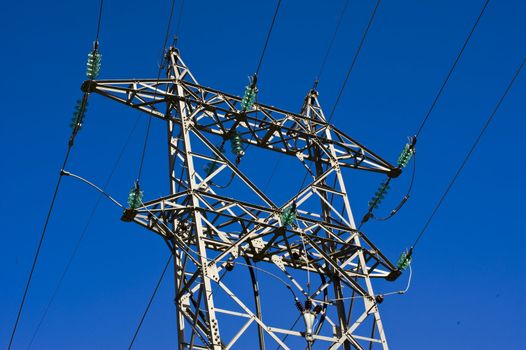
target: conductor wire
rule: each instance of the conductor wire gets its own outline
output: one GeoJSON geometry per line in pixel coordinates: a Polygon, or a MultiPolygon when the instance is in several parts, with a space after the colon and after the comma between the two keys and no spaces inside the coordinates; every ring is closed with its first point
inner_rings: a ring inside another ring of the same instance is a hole
{"type": "Polygon", "coordinates": [[[524,57],[521,64],[520,64],[508,85],[503,93],[483,126],[474,142],[464,158],[461,164],[447,186],[421,230],[412,245],[409,252],[411,253],[427,230],[433,219],[449,193],[458,178],[478,145],[485,132],[490,125],[499,108],[511,89],[518,76],[526,63],[526,57],[524,57]]]}
{"type": "Polygon", "coordinates": [[[272,33],[277,16],[281,5],[282,0],[278,0],[272,20],[271,24],[267,33],[267,36],[261,53],[256,71],[256,76],[258,75],[265,55],[270,38],[272,33]]]}

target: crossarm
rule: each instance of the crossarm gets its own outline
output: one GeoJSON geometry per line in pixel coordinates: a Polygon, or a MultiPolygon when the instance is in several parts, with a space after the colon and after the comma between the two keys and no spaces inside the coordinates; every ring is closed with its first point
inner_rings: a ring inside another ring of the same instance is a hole
{"type": "Polygon", "coordinates": [[[278,108],[257,103],[248,111],[242,111],[240,105],[242,98],[186,81],[167,79],[134,79],[130,80],[109,80],[86,82],[82,85],[82,90],[96,93],[147,113],[160,119],[172,118],[175,123],[181,124],[176,102],[183,101],[186,108],[196,129],[228,139],[235,132],[240,135],[244,143],[312,161],[319,161],[332,165],[337,164],[343,167],[382,173],[395,177],[400,174],[400,170],[383,159],[370,150],[330,124],[321,120],[308,118],[302,115],[286,111],[278,108]],[[183,96],[177,94],[176,85],[182,86],[183,96]],[[334,157],[329,150],[332,144],[336,150],[334,157]],[[314,147],[318,147],[322,150],[321,154],[313,151],[314,147]],[[327,130],[331,136],[327,138],[327,130]]]}

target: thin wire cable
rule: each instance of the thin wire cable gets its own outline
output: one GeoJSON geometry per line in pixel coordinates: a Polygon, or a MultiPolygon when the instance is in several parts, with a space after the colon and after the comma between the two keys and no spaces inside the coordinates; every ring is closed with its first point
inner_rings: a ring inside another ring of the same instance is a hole
{"type": "Polygon", "coordinates": [[[109,200],[122,209],[125,209],[125,206],[120,203],[101,188],[96,185],[95,184],[80,176],[70,172],[63,170],[62,169],[62,174],[65,176],[69,176],[73,178],[77,179],[95,189],[102,195],[109,199],[109,200]]]}
{"type": "MultiPolygon", "coordinates": [[[[172,21],[174,10],[175,4],[175,0],[172,0],[169,15],[165,36],[163,44],[158,72],[156,80],[156,86],[159,82],[161,73],[163,66],[162,62],[163,62],[165,52],[172,21]]],[[[149,137],[151,126],[151,122],[153,117],[149,114],[148,121],[142,150],[138,172],[137,180],[140,181],[142,173],[147,145],[149,137]]],[[[153,99],[155,99],[158,93],[156,88],[153,99]]]]}
{"type": "Polygon", "coordinates": [[[487,119],[485,123],[467,154],[451,180],[450,181],[446,189],[435,206],[432,212],[412,245],[410,251],[414,249],[428,228],[439,209],[456,181],[479,143],[486,130],[489,126],[505,98],[511,89],[516,79],[519,75],[526,62],[526,57],[525,57],[513,76],[497,103],[492,112],[487,119]]]}
{"type": "MultiPolygon", "coordinates": [[[[41,318],[40,319],[28,345],[27,349],[30,349],[44,321],[62,286],[64,280],[75,258],[81,244],[93,219],[103,197],[102,193],[101,193],[91,211],[71,254],[58,282],[48,303],[41,318]]],[[[139,117],[137,117],[128,135],[126,140],[117,157],[114,163],[111,171],[102,188],[104,192],[109,185],[128,146],[132,138],[132,136],[139,122],[139,117]]]]}
{"type": "Polygon", "coordinates": [[[442,94],[444,90],[464,51],[468,44],[486,9],[489,3],[489,0],[486,0],[477,18],[464,42],[451,67],[436,96],[427,112],[422,121],[415,135],[416,135],[417,139],[423,129],[442,94]]]}
{"type": "Polygon", "coordinates": [[[130,343],[128,349],[129,350],[131,349],[138,334],[141,328],[147,314],[155,297],[164,277],[173,256],[173,254],[170,254],[169,259],[168,259],[164,268],[159,278],[155,288],[144,311],[136,330],[130,343]]]}
{"type": "Polygon", "coordinates": [[[158,75],[159,76],[162,69],[162,64],[167,44],[172,22],[174,11],[175,4],[175,0],[172,0],[171,3],[170,9],[170,13],[167,25],[163,44],[163,48],[161,52],[159,68],[158,75]]]}
{"type": "Polygon", "coordinates": [[[103,6],[104,0],[100,0],[100,3],[97,27],[96,36],[95,42],[98,42],[98,40],[100,32],[101,24],[101,20],[103,12],[103,6]]]}
{"type": "Polygon", "coordinates": [[[329,43],[328,47],[327,48],[318,72],[315,79],[315,83],[317,86],[318,81],[320,80],[323,73],[330,53],[340,28],[343,19],[349,3],[349,0],[345,0],[344,6],[340,12],[337,22],[337,24],[329,43]]]}
{"type": "MultiPolygon", "coordinates": [[[[268,45],[277,16],[278,15],[282,0],[278,0],[272,20],[270,27],[268,31],[266,39],[263,48],[262,52],[259,59],[258,65],[256,71],[255,76],[256,78],[259,74],[259,73],[268,45]]],[[[274,175],[272,173],[268,181],[270,182],[270,181],[274,175]]],[[[245,148],[245,153],[248,148],[250,144],[245,148]]],[[[258,104],[257,97],[256,95],[256,105],[258,104]]]]}
{"type": "Polygon", "coordinates": [[[385,296],[394,295],[399,294],[397,295],[405,294],[408,292],[411,286],[412,279],[412,275],[413,273],[411,264],[409,264],[409,272],[408,281],[405,289],[400,291],[391,292],[382,294],[385,298],[385,296]]]}
{"type": "Polygon", "coordinates": [[[363,46],[367,37],[368,32],[373,22],[378,8],[382,0],[377,0],[376,4],[365,29],[357,49],[354,55],[350,65],[343,83],[341,87],[328,119],[329,123],[332,119],[337,106],[341,98],[349,78],[353,70],[355,64],[363,46]]]}
{"type": "MultiPolygon", "coordinates": [[[[330,53],[332,50],[333,45],[338,33],[343,19],[349,3],[349,0],[345,0],[344,6],[340,12],[335,30],[331,38],[327,48],[319,70],[317,75],[315,79],[314,88],[315,88],[320,80],[330,53]]],[[[278,158],[275,163],[275,164],[270,176],[267,181],[264,187],[264,191],[265,191],[275,175],[277,169],[280,161],[278,158]]],[[[306,179],[307,173],[302,182],[300,189],[302,188],[304,183],[306,179]]]]}
{"type": "Polygon", "coordinates": [[[175,37],[178,41],[179,35],[181,22],[182,22],[184,6],[184,0],[181,0],[180,2],[179,13],[176,26],[175,35],[175,37]]]}
{"type": "MultiPolygon", "coordinates": [[[[302,314],[300,313],[294,322],[291,327],[288,328],[292,331],[302,316],[302,314]]],[[[289,334],[285,334],[281,340],[284,343],[286,339],[287,339],[289,334]]],[[[279,344],[278,344],[276,348],[276,350],[278,350],[283,347],[279,344]]]]}
{"type": "MultiPolygon", "coordinates": [[[[276,279],[282,283],[293,295],[295,298],[296,296],[290,284],[287,283],[281,278],[275,274],[262,268],[255,266],[253,266],[246,264],[238,262],[231,262],[235,265],[239,265],[247,267],[255,270],[256,271],[260,271],[276,279]]],[[[211,259],[207,259],[207,260],[212,261],[211,259]]]]}
{"type": "MultiPolygon", "coordinates": [[[[37,247],[33,260],[28,278],[19,307],[15,323],[13,327],[8,346],[7,350],[10,350],[13,342],[23,309],[29,288],[32,278],[38,259],[39,255],[45,235],[47,231],[48,224],[51,217],[57,195],[59,191],[60,185],[63,177],[61,172],[56,184],[55,188],[49,207],[44,224],[37,247]]],[[[68,143],[68,147],[61,169],[64,169],[67,164],[72,147],[73,142],[68,143]]]]}
{"type": "MultiPolygon", "coordinates": [[[[419,137],[431,114],[435,108],[447,85],[456,67],[481,19],[490,1],[486,0],[479,14],[455,59],[448,72],[433,101],[423,119],[415,135],[415,141],[419,137]]],[[[387,217],[378,220],[385,221],[392,217],[405,203],[408,199],[411,190],[415,172],[413,170],[413,174],[409,191],[396,208],[387,217]]],[[[361,221],[360,228],[369,218],[374,217],[371,211],[375,208],[370,208],[368,212],[361,221]]],[[[391,178],[386,181],[390,182],[391,178]]]]}
{"type": "Polygon", "coordinates": [[[270,175],[265,184],[263,187],[263,192],[267,192],[268,188],[272,181],[278,169],[280,164],[281,158],[279,158],[276,160],[270,175]]]}
{"type": "MultiPolygon", "coordinates": [[[[55,187],[55,188],[45,221],[33,260],[28,279],[26,283],[14,326],[10,338],[8,346],[8,350],[10,350],[13,342],[23,309],[29,288],[39,255],[53,209],[56,198],[59,190],[63,175],[61,171],[55,187]]],[[[73,146],[74,140],[81,126],[77,123],[71,135],[68,143],[68,147],[61,169],[64,169],[67,164],[71,150],[73,146]]],[[[99,13],[97,23],[97,31],[96,33],[95,46],[98,42],[98,38],[100,33],[101,21],[103,10],[103,0],[100,1],[99,13]]],[[[86,93],[83,99],[84,106],[87,100],[86,93]]]]}
{"type": "Polygon", "coordinates": [[[258,65],[256,71],[256,76],[258,75],[262,64],[271,35],[280,7],[282,0],[278,0],[278,1],[273,17],[270,27],[268,31],[267,35],[262,52],[259,59],[258,65]]]}
{"type": "MultiPolygon", "coordinates": [[[[378,296],[382,295],[380,296],[386,297],[385,296],[400,295],[406,294],[410,288],[412,281],[412,268],[410,263],[409,265],[409,274],[407,283],[405,289],[397,291],[390,292],[377,294],[378,296]]],[[[337,298],[325,300],[312,299],[315,301],[321,304],[332,304],[337,301],[341,301],[348,300],[363,298],[368,297],[366,296],[359,295],[357,296],[345,297],[341,298],[337,298]]]]}

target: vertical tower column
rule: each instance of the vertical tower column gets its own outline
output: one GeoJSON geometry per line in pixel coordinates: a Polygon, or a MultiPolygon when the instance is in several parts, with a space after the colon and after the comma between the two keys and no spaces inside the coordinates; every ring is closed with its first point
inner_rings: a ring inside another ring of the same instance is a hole
{"type": "MultiPolygon", "coordinates": [[[[186,299],[176,298],[176,304],[178,327],[178,337],[179,349],[186,347],[192,347],[197,332],[196,325],[191,331],[191,339],[189,343],[185,337],[184,326],[185,314],[194,318],[201,317],[204,322],[200,328],[201,332],[207,333],[209,349],[219,350],[222,348],[220,338],[219,327],[214,308],[214,297],[212,292],[211,281],[208,271],[208,263],[207,250],[203,240],[205,236],[203,229],[202,217],[199,208],[199,201],[194,192],[198,188],[192,153],[190,130],[192,126],[192,116],[184,101],[185,93],[182,87],[177,82],[189,77],[197,83],[181,60],[179,55],[169,51],[167,57],[169,61],[168,78],[173,79],[175,83],[171,89],[177,98],[173,105],[176,116],[181,121],[178,128],[180,132],[178,136],[174,136],[175,124],[172,117],[167,119],[169,143],[170,189],[172,195],[177,193],[178,181],[184,181],[175,174],[177,159],[182,153],[181,160],[186,173],[186,187],[190,192],[190,201],[189,205],[192,209],[193,222],[192,227],[188,228],[193,234],[197,251],[197,259],[192,260],[197,271],[192,272],[198,274],[201,281],[198,302],[192,301],[196,312],[190,313],[190,304],[186,303],[186,299]]],[[[174,243],[174,263],[177,291],[186,284],[186,271],[187,264],[182,264],[182,257],[190,252],[178,248],[174,243]]],[[[176,235],[180,231],[178,226],[184,224],[174,219],[172,224],[176,235]]],[[[172,112],[168,110],[168,116],[172,112]]],[[[169,50],[176,50],[174,47],[169,50]]]]}

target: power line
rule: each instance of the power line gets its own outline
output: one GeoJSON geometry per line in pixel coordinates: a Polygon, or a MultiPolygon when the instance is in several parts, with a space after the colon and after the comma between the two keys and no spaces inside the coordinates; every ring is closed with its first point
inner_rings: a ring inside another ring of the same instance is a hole
{"type": "Polygon", "coordinates": [[[98,42],[98,40],[100,32],[101,25],[101,21],[103,10],[103,4],[104,0],[100,0],[99,13],[98,17],[97,26],[96,37],[95,42],[98,42]]]}
{"type": "Polygon", "coordinates": [[[146,308],[143,313],[139,323],[134,334],[130,343],[128,349],[129,350],[131,349],[136,338],[140,330],[151,305],[154,299],[162,281],[169,265],[172,259],[173,254],[170,254],[169,259],[168,259],[164,268],[160,276],[147,305],[146,308]]]}
{"type": "MultiPolygon", "coordinates": [[[[293,330],[296,325],[302,316],[302,315],[300,312],[296,319],[293,323],[288,329],[293,330]]],[[[285,334],[281,340],[283,342],[288,338],[289,334],[285,334]]],[[[278,344],[275,350],[278,350],[282,348],[283,347],[279,344],[278,344]]]]}
{"type": "MultiPolygon", "coordinates": [[[[163,43],[163,48],[161,52],[160,62],[159,65],[158,76],[157,80],[159,80],[160,73],[162,69],[162,64],[168,40],[169,33],[171,28],[171,25],[173,17],[175,4],[175,0],[172,0],[171,3],[170,12],[163,43]]],[[[179,15],[179,19],[180,21],[180,17],[179,15]]]]}
{"type": "MultiPolygon", "coordinates": [[[[8,350],[12,348],[11,347],[13,342],[23,309],[29,288],[36,265],[42,245],[47,229],[48,225],[54,206],[55,201],[59,190],[62,179],[62,173],[60,173],[55,188],[49,207],[44,224],[37,247],[33,260],[29,275],[24,290],[21,302],[18,311],[15,323],[13,327],[8,347],[8,350]]],[[[61,169],[64,169],[67,164],[72,147],[72,143],[70,141],[61,169]]]]}
{"type": "MultiPolygon", "coordinates": [[[[244,99],[246,98],[248,92],[253,93],[255,100],[257,106],[258,102],[257,91],[257,80],[258,76],[268,45],[274,26],[281,4],[282,0],[278,0],[268,32],[264,44],[261,54],[259,58],[258,65],[256,71],[253,76],[250,77],[250,85],[246,87],[244,99]]],[[[254,135],[253,134],[248,142],[247,141],[248,145],[244,148],[243,153],[245,154],[247,150],[251,145],[250,141],[253,139],[254,135]]],[[[236,156],[236,166],[240,163],[242,156],[236,156]]],[[[233,179],[233,173],[230,180],[225,187],[228,187],[233,179]]],[[[258,117],[259,113],[256,109],[256,118],[258,117]]]]}
{"type": "Polygon", "coordinates": [[[516,79],[519,75],[526,62],[526,57],[525,57],[507,86],[504,92],[498,101],[492,112],[487,119],[485,123],[467,154],[451,180],[450,181],[446,189],[440,198],[426,222],[411,247],[412,251],[420,240],[428,228],[435,215],[439,209],[459,176],[479,143],[483,135],[490,124],[505,98],[511,89],[516,79]]]}
{"type": "Polygon", "coordinates": [[[446,86],[461,57],[471,38],[478,24],[484,13],[489,2],[489,0],[486,0],[477,18],[464,42],[451,67],[436,96],[427,112],[422,121],[415,135],[418,138],[428,119],[434,109],[446,86]]]}
{"type": "MultiPolygon", "coordinates": [[[[72,147],[73,147],[75,138],[81,126],[81,124],[78,120],[74,125],[73,129],[68,142],[68,147],[62,165],[60,174],[57,180],[55,188],[41,233],[34,256],[30,271],[24,290],[17,314],[16,320],[12,330],[8,346],[8,350],[10,350],[13,343],[16,332],[20,319],[31,282],[46,232],[53,210],[55,201],[59,191],[63,175],[62,170],[66,167],[72,147]]],[[[102,13],[103,15],[103,0],[101,0],[100,3],[97,24],[97,31],[96,33],[95,48],[98,44],[98,39],[100,32],[102,13]]],[[[79,106],[79,116],[82,116],[85,111],[88,96],[85,92],[81,103],[79,106]]]]}
{"type": "Polygon", "coordinates": [[[178,39],[179,37],[180,26],[182,21],[183,16],[184,4],[184,0],[181,0],[180,3],[179,12],[176,27],[175,34],[175,38],[178,39]]]}
{"type": "Polygon", "coordinates": [[[329,43],[324,56],[317,75],[315,80],[315,84],[317,84],[321,77],[327,62],[328,58],[333,46],[335,39],[336,38],[340,28],[343,19],[349,3],[349,0],[345,0],[344,6],[340,12],[335,29],[329,43]]]}
{"type": "MultiPolygon", "coordinates": [[[[43,313],[31,338],[28,348],[29,349],[32,345],[46,317],[60,290],[64,280],[75,258],[81,243],[82,242],[93,219],[104,194],[101,193],[92,209],[84,226],[78,239],[55,288],[51,297],[43,313]]],[[[103,192],[108,187],[115,173],[127,147],[138,124],[139,117],[137,117],[129,134],[115,161],[108,177],[103,185],[103,192]]]]}
{"type": "MultiPolygon", "coordinates": [[[[170,256],[164,269],[161,275],[148,304],[145,310],[137,328],[131,341],[129,347],[131,349],[140,329],[152,302],[157,292],[157,290],[163,278],[169,264],[172,258],[175,254],[174,250],[170,255],[170,256]]],[[[182,181],[178,181],[176,189],[176,192],[179,192],[182,185],[182,181]]],[[[179,249],[183,250],[186,254],[190,253],[182,247],[179,247],[179,249]]],[[[167,227],[163,222],[163,226],[169,230],[168,225],[167,227]]],[[[152,215],[153,215],[148,209],[147,211],[152,215]]],[[[185,168],[180,169],[183,171],[185,168]]],[[[189,246],[188,249],[192,249],[189,246]]],[[[179,151],[177,149],[176,153],[179,151]]],[[[182,171],[180,176],[182,176],[182,171]]],[[[178,142],[177,145],[178,148],[178,142]]],[[[198,252],[193,252],[196,253],[198,252]]]]}
{"type": "MultiPolygon", "coordinates": [[[[66,274],[75,256],[89,226],[102,197],[102,193],[93,208],[81,234],[77,242],[73,252],[62,274],[58,284],[53,293],[52,297],[49,302],[32,338],[29,347],[31,345],[48,311],[56,296],[66,274]]],[[[103,187],[106,188],[110,181],[123,154],[126,147],[130,140],[131,136],[137,125],[138,117],[128,137],[128,138],[116,161],[108,179],[103,187]]],[[[172,0],[169,19],[166,31],[161,56],[165,52],[174,9],[175,1],[172,0]]],[[[148,123],[141,159],[138,178],[140,178],[144,161],[144,157],[146,149],[148,136],[151,124],[151,118],[150,116],[148,123]]],[[[103,3],[103,0],[101,0],[97,32],[97,40],[100,31],[100,27],[103,3]]],[[[158,71],[157,80],[159,82],[162,67],[160,66],[158,71]]],[[[181,4],[181,13],[179,17],[179,22],[181,19],[184,0],[181,4]]],[[[65,167],[65,163],[62,168],[63,170],[65,167]]],[[[179,24],[176,29],[179,30],[179,24]]],[[[166,270],[166,267],[163,274],[166,270]]]]}
{"type": "MultiPolygon", "coordinates": [[[[479,14],[455,59],[448,72],[433,101],[423,119],[413,139],[413,155],[414,153],[414,146],[420,134],[437,104],[459,61],[468,44],[480,21],[487,7],[489,0],[486,0],[479,14]]],[[[414,166],[409,188],[407,193],[403,198],[396,208],[392,210],[390,214],[384,218],[380,218],[381,221],[386,220],[396,214],[407,201],[409,198],[414,180],[416,169],[414,166]]],[[[378,201],[379,198],[375,198],[373,204],[363,218],[359,226],[360,227],[371,218],[374,218],[373,212],[374,206],[378,201]]],[[[380,191],[385,191],[392,178],[390,176],[384,184],[380,191]]]]}
{"type": "MultiPolygon", "coordinates": [[[[355,63],[360,53],[367,36],[369,30],[373,22],[378,8],[382,0],[378,0],[369,19],[368,23],[362,35],[360,42],[354,55],[350,65],[343,83],[341,87],[328,119],[328,123],[332,120],[335,110],[340,100],[355,63]]],[[[308,173],[305,173],[301,184],[300,189],[304,186],[308,173]]],[[[343,13],[342,11],[341,17],[343,17],[343,13]]],[[[346,5],[343,11],[345,11],[346,5]]],[[[338,23],[337,27],[338,29],[339,25],[338,23]]]]}
{"type": "MultiPolygon", "coordinates": [[[[165,36],[162,49],[158,72],[156,80],[158,85],[160,79],[160,75],[163,67],[163,61],[169,34],[174,11],[175,4],[175,0],[172,0],[169,13],[169,17],[166,29],[165,36]]],[[[147,146],[150,131],[151,127],[152,116],[149,116],[142,150],[139,166],[137,180],[139,182],[141,178],[147,146]]],[[[157,90],[155,90],[154,97],[155,98],[157,94],[157,90]]]]}
{"type": "MultiPolygon", "coordinates": [[[[257,68],[255,74],[251,78],[250,88],[255,94],[255,99],[257,105],[258,103],[257,90],[256,86],[257,82],[257,78],[263,61],[274,26],[281,4],[282,0],[278,0],[269,29],[267,33],[266,39],[259,59],[257,68]]],[[[247,149],[252,145],[249,140],[248,144],[243,151],[246,153],[247,149]]],[[[225,187],[228,187],[234,178],[234,173],[230,179],[230,180],[225,187]]],[[[239,164],[241,158],[237,156],[236,160],[236,164],[239,164]]],[[[274,175],[275,174],[271,174],[268,182],[271,180],[274,175]]],[[[277,169],[277,164],[276,163],[273,172],[277,169]]],[[[259,112],[256,109],[256,119],[259,112]]],[[[251,138],[252,139],[254,135],[252,135],[251,138]]]]}
{"type": "Polygon", "coordinates": [[[258,75],[262,64],[271,35],[274,26],[280,7],[282,0],[278,0],[272,20],[270,27],[268,31],[266,39],[263,48],[262,52],[259,59],[258,65],[256,71],[256,76],[258,75]]]}
{"type": "Polygon", "coordinates": [[[350,65],[343,83],[341,87],[336,100],[334,104],[328,119],[329,123],[332,119],[337,106],[340,100],[354,66],[360,53],[365,41],[369,30],[373,22],[378,8],[382,0],[377,0],[376,4],[365,29],[362,35],[360,42],[354,55],[350,65]]]}
{"type": "MultiPolygon", "coordinates": [[[[327,61],[329,55],[332,49],[335,39],[337,35],[345,13],[349,3],[349,0],[345,0],[344,5],[340,12],[335,29],[332,36],[330,40],[323,59],[319,70],[314,83],[314,87],[315,89],[320,79],[327,61]]],[[[263,189],[266,190],[274,177],[278,168],[279,163],[280,159],[277,159],[269,177],[263,189]]],[[[307,172],[304,176],[300,189],[302,188],[306,180],[307,172]]]]}

